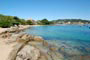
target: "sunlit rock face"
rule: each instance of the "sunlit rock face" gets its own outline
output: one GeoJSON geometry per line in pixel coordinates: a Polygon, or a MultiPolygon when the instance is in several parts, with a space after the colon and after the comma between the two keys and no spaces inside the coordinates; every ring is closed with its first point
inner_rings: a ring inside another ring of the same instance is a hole
{"type": "Polygon", "coordinates": [[[56,45],[51,44],[44,40],[43,39],[42,37],[37,36],[33,36],[25,34],[23,35],[18,37],[17,42],[16,40],[17,44],[11,53],[9,57],[9,60],[63,60],[63,58],[62,54],[59,53],[58,48],[56,45]]]}
{"type": "Polygon", "coordinates": [[[62,60],[63,58],[63,56],[59,53],[58,52],[56,47],[53,47],[49,45],[50,46],[44,46],[42,42],[37,42],[33,41],[35,42],[29,42],[28,45],[24,46],[24,48],[23,48],[17,53],[16,60],[62,60]]]}
{"type": "Polygon", "coordinates": [[[43,38],[39,36],[36,36],[32,39],[35,41],[39,42],[43,42],[43,38]]]}
{"type": "Polygon", "coordinates": [[[39,58],[40,54],[39,50],[36,48],[32,46],[28,45],[27,45],[19,52],[18,53],[16,59],[17,60],[37,60],[39,58]]]}

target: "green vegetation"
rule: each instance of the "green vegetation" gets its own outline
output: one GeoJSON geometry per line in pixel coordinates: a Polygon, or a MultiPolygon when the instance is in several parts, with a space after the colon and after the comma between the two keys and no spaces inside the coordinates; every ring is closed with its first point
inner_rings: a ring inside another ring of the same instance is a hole
{"type": "Polygon", "coordinates": [[[32,21],[30,20],[28,20],[26,21],[28,25],[33,25],[32,21]]]}
{"type": "Polygon", "coordinates": [[[12,16],[5,16],[0,14],[0,27],[3,27],[4,28],[12,26],[15,21],[12,16]]]}
{"type": "Polygon", "coordinates": [[[43,19],[36,22],[40,25],[49,25],[50,23],[47,19],[43,19]]]}
{"type": "Polygon", "coordinates": [[[24,25],[32,25],[32,22],[31,21],[27,21],[23,19],[21,19],[15,16],[7,16],[0,14],[0,27],[6,28],[16,25],[14,24],[19,25],[19,24],[24,25]]]}
{"type": "Polygon", "coordinates": [[[23,19],[17,18],[19,17],[14,16],[13,18],[15,21],[15,23],[18,23],[22,25],[26,25],[27,24],[25,20],[23,19]]]}
{"type": "Polygon", "coordinates": [[[0,14],[0,27],[6,28],[9,27],[16,25],[14,24],[19,25],[19,24],[22,25],[35,25],[36,24],[41,25],[45,25],[58,24],[90,24],[90,21],[89,20],[75,19],[64,19],[52,20],[50,21],[46,19],[38,20],[37,21],[33,20],[27,20],[21,19],[16,16],[7,16],[0,14]]]}

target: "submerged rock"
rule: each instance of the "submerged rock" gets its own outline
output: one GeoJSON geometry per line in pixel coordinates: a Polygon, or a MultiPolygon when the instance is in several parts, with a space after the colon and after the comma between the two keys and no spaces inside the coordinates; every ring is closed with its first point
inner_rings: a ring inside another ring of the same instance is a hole
{"type": "Polygon", "coordinates": [[[48,42],[44,41],[43,44],[45,46],[49,46],[48,42]]]}
{"type": "Polygon", "coordinates": [[[52,51],[56,51],[58,49],[54,47],[52,47],[48,48],[52,51]]]}

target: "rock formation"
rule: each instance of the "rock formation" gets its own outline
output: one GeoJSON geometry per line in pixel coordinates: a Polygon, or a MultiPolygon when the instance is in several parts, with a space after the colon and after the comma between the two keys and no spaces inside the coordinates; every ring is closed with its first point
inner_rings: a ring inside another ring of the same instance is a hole
{"type": "Polygon", "coordinates": [[[58,52],[58,47],[54,45],[48,43],[47,41],[43,40],[43,38],[38,36],[33,36],[26,34],[22,34],[24,35],[20,35],[17,40],[17,42],[16,40],[17,44],[14,48],[12,52],[11,52],[9,57],[8,60],[63,60],[63,56],[58,52]]]}

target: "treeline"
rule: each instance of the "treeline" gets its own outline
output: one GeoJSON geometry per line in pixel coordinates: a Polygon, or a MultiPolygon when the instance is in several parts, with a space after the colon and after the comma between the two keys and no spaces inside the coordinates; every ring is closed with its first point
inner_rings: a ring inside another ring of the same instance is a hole
{"type": "Polygon", "coordinates": [[[16,16],[7,16],[0,14],[0,27],[6,28],[9,27],[16,25],[14,24],[20,25],[18,24],[25,25],[33,25],[33,22],[31,20],[27,20],[21,19],[16,16]]]}
{"type": "Polygon", "coordinates": [[[0,15],[0,27],[6,28],[9,27],[16,25],[14,24],[21,25],[33,25],[37,24],[38,25],[47,25],[51,24],[50,21],[46,20],[48,19],[37,20],[39,21],[31,20],[27,20],[18,18],[20,17],[14,16],[8,16],[1,14],[0,15]]]}
{"type": "Polygon", "coordinates": [[[27,20],[19,18],[16,16],[8,16],[0,14],[0,27],[6,28],[9,27],[16,25],[14,24],[21,25],[45,25],[58,24],[64,24],[70,22],[70,24],[79,23],[88,24],[86,23],[90,24],[90,21],[89,20],[75,19],[63,19],[53,20],[49,21],[48,19],[44,19],[35,21],[36,20],[29,20],[31,19],[27,20]]]}
{"type": "Polygon", "coordinates": [[[48,25],[52,23],[46,19],[39,20],[35,21],[36,20],[29,20],[31,19],[28,20],[22,19],[16,16],[8,16],[1,14],[0,15],[0,27],[6,28],[16,25],[14,24],[19,25],[48,25]]]}

